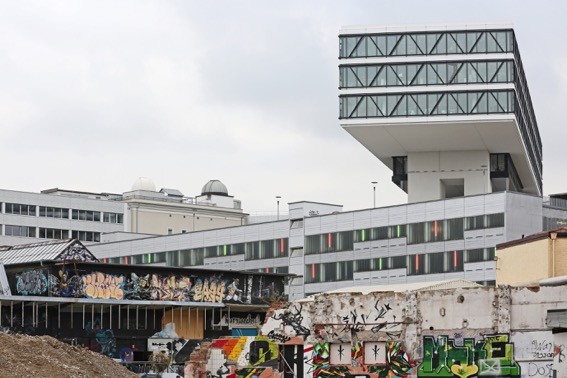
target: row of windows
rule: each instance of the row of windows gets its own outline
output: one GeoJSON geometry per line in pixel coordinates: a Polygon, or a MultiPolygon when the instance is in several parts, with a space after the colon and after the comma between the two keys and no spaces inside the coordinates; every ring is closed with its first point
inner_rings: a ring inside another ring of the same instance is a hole
{"type": "Polygon", "coordinates": [[[277,239],[250,242],[206,247],[204,249],[204,258],[235,255],[245,255],[244,260],[250,260],[265,259],[269,258],[288,257],[288,238],[281,238],[277,239]]]}
{"type": "Polygon", "coordinates": [[[78,220],[89,221],[93,221],[100,222],[100,212],[96,211],[88,210],[81,210],[73,209],[72,212],[72,219],[78,220]]]}
{"type": "Polygon", "coordinates": [[[65,208],[50,207],[40,206],[39,209],[39,216],[42,217],[58,218],[63,219],[68,219],[69,217],[69,209],[65,208]]]}
{"type": "Polygon", "coordinates": [[[34,205],[21,204],[13,203],[5,203],[5,214],[28,215],[35,216],[36,214],[36,206],[34,205]]]}
{"type": "Polygon", "coordinates": [[[498,213],[494,214],[483,215],[468,217],[466,218],[465,229],[468,230],[472,230],[488,228],[500,227],[504,227],[504,213],[498,213]]]}
{"type": "Polygon", "coordinates": [[[473,62],[453,62],[406,64],[392,64],[340,66],[340,88],[355,88],[401,86],[435,85],[486,83],[509,83],[514,82],[514,69],[513,61],[477,61],[473,62]]]}
{"type": "Polygon", "coordinates": [[[405,117],[416,116],[485,114],[514,113],[515,96],[513,91],[483,91],[481,92],[454,92],[403,94],[366,95],[356,95],[340,96],[340,118],[394,117],[399,116],[405,117]]]}
{"type": "Polygon", "coordinates": [[[354,232],[354,242],[363,242],[367,241],[388,239],[395,238],[406,237],[406,225],[397,225],[393,226],[386,226],[356,230],[354,232]]]}
{"type": "Polygon", "coordinates": [[[39,238],[52,239],[68,239],[69,237],[69,232],[68,230],[49,228],[39,228],[39,238]]]}
{"type": "MultiPolygon", "coordinates": [[[[28,226],[10,225],[4,225],[4,235],[7,236],[28,237],[46,239],[69,239],[69,230],[63,229],[59,229],[28,226]]],[[[87,241],[100,242],[100,232],[72,230],[71,233],[71,237],[83,241],[87,241]]],[[[1,232],[1,225],[0,230],[1,232]]]]}
{"type": "Polygon", "coordinates": [[[464,263],[491,261],[495,259],[495,248],[485,248],[483,249],[461,250],[424,254],[415,254],[403,256],[396,256],[350,261],[313,264],[305,266],[305,283],[332,282],[346,280],[353,280],[353,273],[360,272],[379,271],[395,269],[406,269],[406,275],[413,275],[436,274],[464,271],[464,263]]]}
{"type": "MultiPolygon", "coordinates": [[[[203,265],[203,256],[204,248],[195,248],[197,249],[192,249],[154,253],[150,253],[138,255],[109,258],[102,259],[102,263],[125,264],[142,264],[163,263],[167,266],[180,266],[185,267],[203,265]]],[[[289,266],[280,266],[278,267],[271,267],[256,269],[257,272],[272,273],[289,273],[289,266]]]]}
{"type": "Polygon", "coordinates": [[[34,227],[23,226],[11,225],[5,225],[4,228],[4,235],[8,236],[27,237],[36,237],[36,228],[34,227]]]}
{"type": "Polygon", "coordinates": [[[103,222],[106,223],[123,224],[123,214],[119,213],[107,212],[103,212],[103,222]]]}
{"type": "Polygon", "coordinates": [[[500,30],[496,31],[472,31],[417,33],[364,35],[360,36],[340,36],[339,54],[340,58],[372,57],[395,56],[428,55],[483,53],[505,53],[514,51],[514,38],[512,30],[500,30]]]}
{"type": "MultiPolygon", "coordinates": [[[[11,203],[4,203],[4,212],[7,214],[11,214],[32,216],[36,216],[36,211],[38,206],[25,204],[11,203]]],[[[44,217],[64,219],[69,219],[70,210],[66,208],[39,206],[39,216],[44,217]]],[[[71,209],[71,219],[89,221],[101,221],[101,211],[71,209]]],[[[106,223],[110,223],[123,224],[123,214],[110,212],[102,212],[102,221],[106,223]]]]}
{"type": "Polygon", "coordinates": [[[237,255],[245,255],[244,260],[268,259],[288,256],[288,238],[275,239],[253,242],[222,245],[180,250],[141,254],[112,258],[108,259],[109,263],[132,264],[143,264],[164,263],[168,266],[196,266],[204,264],[204,258],[237,255]]]}
{"type": "Polygon", "coordinates": [[[305,255],[331,252],[348,251],[353,251],[354,236],[352,231],[344,231],[342,232],[321,234],[319,235],[311,235],[305,237],[305,255]]]}
{"type": "Polygon", "coordinates": [[[100,238],[101,234],[100,232],[86,231],[77,231],[73,230],[72,233],[72,237],[73,239],[77,239],[81,241],[96,242],[100,242],[100,238]]]}
{"type": "Polygon", "coordinates": [[[567,226],[567,219],[562,218],[550,217],[543,217],[543,230],[553,230],[567,226]]]}
{"type": "Polygon", "coordinates": [[[463,218],[459,218],[440,220],[410,224],[408,226],[407,244],[415,244],[431,242],[435,242],[453,240],[460,240],[464,238],[464,229],[470,230],[463,225],[469,218],[468,216],[466,220],[463,218]]]}
{"type": "Polygon", "coordinates": [[[287,266],[281,266],[279,267],[274,267],[262,268],[257,270],[258,272],[267,273],[285,273],[285,274],[289,273],[289,267],[287,266]]]}
{"type": "Polygon", "coordinates": [[[464,239],[464,231],[500,227],[504,227],[504,213],[497,213],[483,215],[415,223],[362,229],[356,230],[305,236],[305,255],[331,252],[352,251],[356,242],[362,242],[407,237],[407,244],[415,244],[464,239]]]}

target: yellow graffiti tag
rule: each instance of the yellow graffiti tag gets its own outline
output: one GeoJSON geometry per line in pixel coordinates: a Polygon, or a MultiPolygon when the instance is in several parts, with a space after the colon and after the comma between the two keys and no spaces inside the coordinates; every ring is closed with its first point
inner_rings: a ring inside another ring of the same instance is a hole
{"type": "Polygon", "coordinates": [[[122,285],[124,281],[124,276],[119,276],[107,275],[100,272],[89,274],[82,277],[84,290],[86,297],[100,299],[124,299],[124,292],[122,288],[122,285]]]}
{"type": "Polygon", "coordinates": [[[195,286],[195,290],[193,299],[196,301],[209,302],[216,302],[221,303],[225,296],[225,283],[221,281],[212,280],[211,282],[205,279],[203,283],[198,281],[195,286]]]}

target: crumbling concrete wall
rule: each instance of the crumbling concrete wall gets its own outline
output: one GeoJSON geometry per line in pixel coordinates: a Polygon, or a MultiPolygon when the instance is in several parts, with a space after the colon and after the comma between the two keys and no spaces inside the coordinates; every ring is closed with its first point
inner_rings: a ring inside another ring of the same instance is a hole
{"type": "Polygon", "coordinates": [[[567,377],[563,361],[559,362],[564,343],[560,340],[556,342],[556,338],[551,329],[547,328],[545,322],[548,309],[567,309],[567,286],[559,286],[557,287],[517,288],[507,288],[509,292],[510,314],[510,326],[511,338],[514,343],[516,351],[516,359],[520,364],[524,375],[530,377],[548,377],[553,376],[553,370],[557,370],[556,377],[567,377]],[[553,360],[557,354],[557,362],[553,360]]]}
{"type": "Polygon", "coordinates": [[[548,309],[567,308],[567,287],[513,288],[505,287],[486,287],[400,293],[388,292],[366,294],[354,293],[323,294],[316,296],[313,302],[290,304],[289,308],[276,310],[268,316],[262,330],[262,334],[285,342],[286,337],[301,337],[304,341],[304,375],[310,377],[323,377],[349,374],[365,374],[371,377],[406,376],[411,377],[470,377],[486,375],[549,377],[553,370],[565,369],[559,362],[565,343],[544,325],[548,309]]]}

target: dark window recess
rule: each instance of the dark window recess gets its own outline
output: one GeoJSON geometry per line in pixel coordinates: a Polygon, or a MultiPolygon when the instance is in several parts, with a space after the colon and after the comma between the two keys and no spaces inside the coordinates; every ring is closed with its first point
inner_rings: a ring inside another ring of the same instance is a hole
{"type": "Polygon", "coordinates": [[[493,182],[496,189],[502,191],[507,190],[520,191],[524,188],[511,157],[509,153],[497,153],[495,154],[490,154],[490,177],[493,182]],[[501,182],[494,179],[505,179],[505,181],[501,182]]]}
{"type": "Polygon", "coordinates": [[[392,157],[393,163],[393,169],[392,182],[394,183],[403,190],[407,193],[407,183],[408,179],[407,174],[407,156],[399,156],[395,157],[392,157]]]}

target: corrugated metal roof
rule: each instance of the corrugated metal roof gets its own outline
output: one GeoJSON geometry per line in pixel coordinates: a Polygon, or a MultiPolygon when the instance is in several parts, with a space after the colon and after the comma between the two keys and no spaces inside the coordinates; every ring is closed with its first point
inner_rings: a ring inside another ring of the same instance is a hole
{"type": "MultiPolygon", "coordinates": [[[[68,251],[69,247],[79,244],[81,248],[86,249],[77,239],[69,239],[67,240],[55,240],[37,243],[12,246],[4,250],[0,250],[0,262],[6,265],[32,262],[36,262],[48,260],[57,260],[64,252],[68,251]]],[[[87,250],[88,254],[93,255],[87,250]]]]}
{"type": "MultiPolygon", "coordinates": [[[[461,279],[455,279],[453,280],[435,281],[384,285],[377,285],[355,286],[347,287],[333,290],[321,293],[322,294],[358,293],[365,295],[376,292],[399,292],[397,293],[408,292],[450,289],[461,288],[479,287],[483,285],[474,282],[461,279]]],[[[317,294],[300,300],[306,302],[314,299],[314,297],[321,294],[317,294]]]]}

